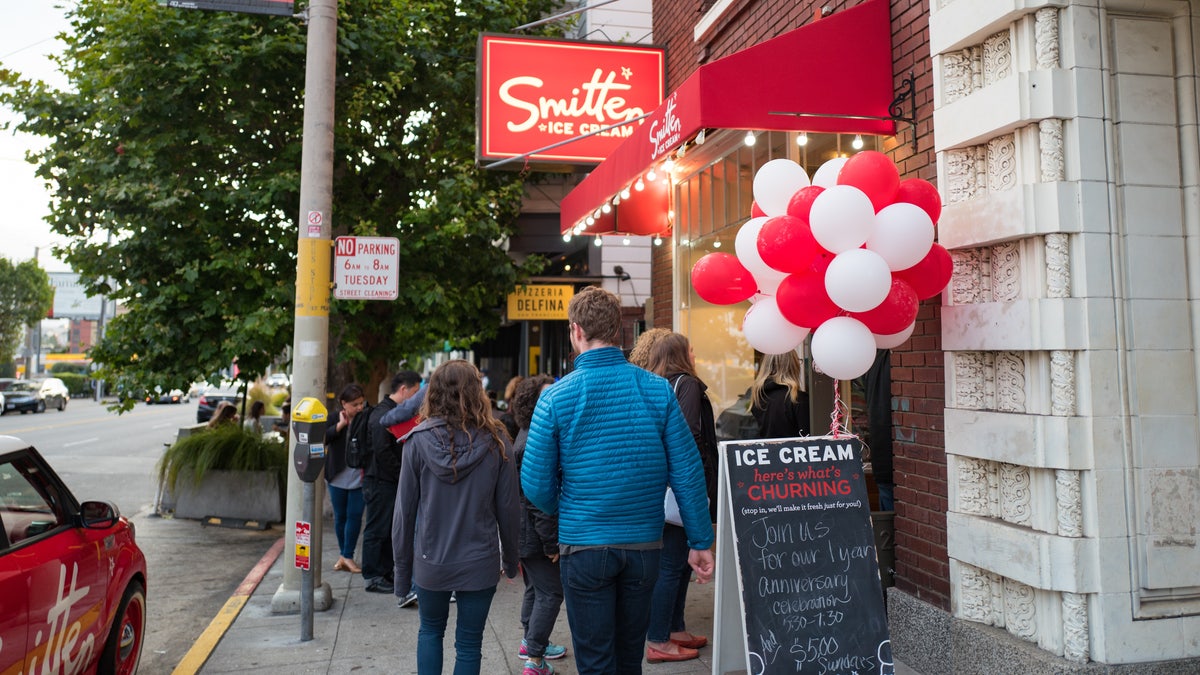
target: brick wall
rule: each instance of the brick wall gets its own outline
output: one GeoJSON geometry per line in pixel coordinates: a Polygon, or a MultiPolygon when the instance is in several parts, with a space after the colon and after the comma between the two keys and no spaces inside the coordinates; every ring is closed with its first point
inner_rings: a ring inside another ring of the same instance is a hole
{"type": "MultiPolygon", "coordinates": [[[[893,353],[892,389],[896,487],[896,586],[943,609],[948,609],[950,597],[945,518],[947,499],[943,427],[944,377],[940,335],[940,298],[924,301],[912,339],[893,353]]],[[[654,42],[667,48],[668,89],[677,88],[698,66],[814,21],[823,6],[838,11],[860,4],[855,0],[817,2],[788,0],[738,0],[701,45],[693,41],[694,28],[702,16],[701,8],[711,5],[700,0],[677,0],[653,3],[654,42]]],[[[885,149],[906,177],[919,177],[936,183],[936,160],[933,149],[932,112],[932,65],[929,52],[927,3],[922,0],[891,0],[894,71],[899,92],[901,79],[912,72],[915,78],[917,150],[912,149],[913,127],[899,122],[895,142],[885,149]]],[[[653,252],[654,325],[670,327],[672,303],[671,252],[666,245],[653,252]]]]}

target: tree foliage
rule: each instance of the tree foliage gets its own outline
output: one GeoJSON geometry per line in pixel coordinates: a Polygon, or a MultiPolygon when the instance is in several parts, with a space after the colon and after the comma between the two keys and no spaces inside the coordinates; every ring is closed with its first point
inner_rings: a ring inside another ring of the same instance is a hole
{"type": "Polygon", "coordinates": [[[32,259],[16,263],[0,256],[0,363],[12,363],[26,326],[37,323],[48,315],[52,307],[54,294],[48,275],[32,259]]]}
{"type": "MultiPolygon", "coordinates": [[[[32,161],[54,192],[50,227],[71,242],[58,251],[90,290],[117,299],[126,311],[113,318],[100,345],[91,352],[113,380],[135,388],[180,387],[199,377],[211,377],[235,359],[245,376],[260,373],[292,343],[305,51],[305,28],[296,20],[256,15],[171,9],[150,0],[79,0],[70,11],[72,29],[58,65],[69,77],[66,91],[0,71],[0,99],[23,116],[18,128],[51,141],[32,161]]],[[[521,195],[520,179],[512,173],[488,172],[474,165],[475,44],[480,31],[504,32],[550,11],[559,0],[342,0],[339,10],[333,209],[334,234],[397,236],[401,252],[401,296],[395,303],[334,301],[330,318],[333,360],[354,362],[359,377],[371,380],[399,360],[450,340],[460,346],[495,333],[497,308],[506,293],[538,264],[516,265],[495,243],[513,233],[521,195]]]]}

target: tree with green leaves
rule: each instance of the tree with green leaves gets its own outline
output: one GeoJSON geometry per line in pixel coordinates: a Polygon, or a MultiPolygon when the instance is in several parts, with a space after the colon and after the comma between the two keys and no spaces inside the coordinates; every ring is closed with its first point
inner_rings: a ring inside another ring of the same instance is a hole
{"type": "MultiPolygon", "coordinates": [[[[167,8],[152,0],[78,0],[69,12],[72,28],[58,64],[70,81],[63,91],[0,70],[0,100],[22,116],[18,128],[50,141],[32,160],[55,194],[49,223],[70,242],[55,251],[79,273],[89,292],[114,298],[126,310],[112,319],[92,355],[113,381],[131,388],[184,387],[196,378],[213,376],[235,360],[244,377],[258,375],[292,344],[305,47],[305,27],[291,18],[167,8]]],[[[482,170],[474,162],[475,49],[479,32],[504,32],[554,10],[560,0],[344,0],[339,7],[333,206],[334,234],[398,236],[401,250],[400,298],[395,302],[334,301],[331,316],[331,361],[355,366],[350,376],[376,382],[398,361],[450,341],[461,347],[494,334],[498,326],[496,309],[518,281],[538,270],[538,259],[517,265],[495,243],[514,233],[523,188],[517,174],[482,170]]]]}
{"type": "Polygon", "coordinates": [[[0,257],[0,363],[6,364],[12,362],[25,330],[26,326],[37,324],[48,315],[52,308],[54,292],[48,276],[33,259],[15,263],[4,257],[0,257]]]}

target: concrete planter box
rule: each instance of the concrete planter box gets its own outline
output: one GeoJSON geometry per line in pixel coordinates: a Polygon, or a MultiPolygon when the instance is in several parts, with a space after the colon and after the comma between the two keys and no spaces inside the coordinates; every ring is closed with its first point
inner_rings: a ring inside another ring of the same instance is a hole
{"type": "Polygon", "coordinates": [[[181,478],[173,491],[163,485],[157,511],[161,514],[172,513],[176,518],[203,519],[214,517],[272,523],[282,522],[284,514],[284,491],[275,472],[238,472],[217,470],[208,472],[198,485],[181,478]]]}

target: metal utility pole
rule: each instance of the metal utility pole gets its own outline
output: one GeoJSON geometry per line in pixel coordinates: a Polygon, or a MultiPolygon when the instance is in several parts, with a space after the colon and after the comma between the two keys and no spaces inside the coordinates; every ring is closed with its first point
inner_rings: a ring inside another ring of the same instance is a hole
{"type": "MultiPolygon", "coordinates": [[[[337,0],[311,0],[308,9],[308,21],[295,307],[295,328],[292,352],[293,356],[292,400],[297,402],[306,397],[325,400],[332,253],[330,218],[332,202],[332,169],[334,148],[337,0]]],[[[311,592],[312,598],[304,598],[305,604],[317,610],[326,610],[333,604],[330,586],[321,580],[322,527],[311,529],[312,575],[313,588],[301,592],[301,572],[296,566],[296,522],[304,520],[306,498],[304,484],[293,471],[289,471],[287,491],[284,577],[272,600],[272,611],[278,613],[293,613],[301,610],[301,596],[311,592]]],[[[321,518],[325,486],[319,478],[308,493],[312,518],[321,518]]],[[[294,448],[297,440],[293,429],[291,443],[294,448]]]]}

